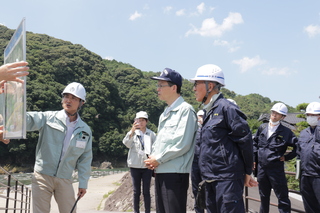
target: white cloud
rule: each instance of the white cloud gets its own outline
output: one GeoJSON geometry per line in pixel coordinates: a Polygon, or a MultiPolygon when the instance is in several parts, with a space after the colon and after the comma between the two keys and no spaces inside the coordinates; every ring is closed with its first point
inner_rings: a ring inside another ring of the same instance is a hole
{"type": "Polygon", "coordinates": [[[185,15],[185,9],[181,9],[181,10],[176,11],[176,15],[178,16],[182,16],[185,15]]]}
{"type": "Polygon", "coordinates": [[[289,68],[285,67],[283,68],[271,68],[267,70],[264,70],[262,73],[262,74],[269,75],[286,76],[289,76],[291,74],[289,68]]]}
{"type": "Polygon", "coordinates": [[[267,61],[260,59],[260,56],[256,56],[252,58],[246,57],[245,57],[239,60],[235,60],[231,62],[240,66],[241,73],[243,73],[254,67],[265,63],[267,61]]]}
{"type": "Polygon", "coordinates": [[[211,11],[215,10],[215,7],[209,7],[209,11],[211,12],[211,11]]]}
{"type": "Polygon", "coordinates": [[[232,53],[238,51],[236,50],[240,49],[240,46],[233,46],[229,47],[228,51],[232,53]]]}
{"type": "Polygon", "coordinates": [[[214,42],[214,46],[229,46],[229,42],[224,40],[215,40],[214,42]]]}
{"type": "Polygon", "coordinates": [[[320,26],[316,25],[310,25],[306,27],[305,26],[304,30],[308,35],[309,37],[313,37],[317,35],[318,34],[320,34],[320,26]]]}
{"type": "Polygon", "coordinates": [[[202,22],[202,25],[199,29],[193,26],[192,25],[193,28],[186,32],[186,36],[188,36],[191,34],[198,34],[202,36],[213,37],[220,37],[222,36],[224,32],[232,30],[232,29],[234,25],[243,23],[243,21],[242,17],[240,13],[232,13],[230,12],[228,17],[224,19],[221,25],[217,24],[214,18],[210,18],[206,19],[202,22]]]}
{"type": "Polygon", "coordinates": [[[106,56],[104,59],[112,61],[113,60],[115,59],[111,56],[106,56]]]}
{"type": "Polygon", "coordinates": [[[164,12],[166,13],[170,12],[173,8],[170,6],[168,6],[164,8],[164,12]]]}
{"type": "Polygon", "coordinates": [[[197,6],[197,10],[199,14],[202,14],[205,10],[205,5],[203,2],[197,6]]]}
{"type": "Polygon", "coordinates": [[[215,46],[220,46],[228,48],[228,51],[232,53],[238,50],[240,47],[239,45],[240,43],[236,41],[229,42],[224,40],[215,40],[213,44],[215,46]]]}
{"type": "Polygon", "coordinates": [[[136,10],[135,13],[130,16],[129,19],[129,20],[134,21],[136,19],[141,17],[142,15],[142,14],[137,12],[136,10]]]}

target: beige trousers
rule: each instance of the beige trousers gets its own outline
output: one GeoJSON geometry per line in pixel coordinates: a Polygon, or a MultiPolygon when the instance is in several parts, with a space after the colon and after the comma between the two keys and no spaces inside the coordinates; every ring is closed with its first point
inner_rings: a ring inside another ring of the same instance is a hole
{"type": "MultiPolygon", "coordinates": [[[[52,195],[53,195],[58,205],[59,211],[61,213],[70,213],[71,210],[75,202],[75,197],[73,188],[71,180],[54,177],[46,175],[36,172],[35,171],[32,180],[32,195],[33,209],[33,213],[50,213],[50,206],[52,195]]],[[[76,213],[76,209],[72,212],[76,213]]]]}

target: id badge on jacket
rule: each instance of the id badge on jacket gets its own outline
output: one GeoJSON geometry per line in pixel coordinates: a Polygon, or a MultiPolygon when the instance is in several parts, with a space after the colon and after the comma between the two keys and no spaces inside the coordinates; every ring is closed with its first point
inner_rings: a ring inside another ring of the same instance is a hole
{"type": "Polygon", "coordinates": [[[80,132],[80,136],[81,137],[77,138],[76,145],[76,147],[79,148],[85,149],[87,143],[89,139],[89,135],[88,134],[84,132],[80,132]]]}

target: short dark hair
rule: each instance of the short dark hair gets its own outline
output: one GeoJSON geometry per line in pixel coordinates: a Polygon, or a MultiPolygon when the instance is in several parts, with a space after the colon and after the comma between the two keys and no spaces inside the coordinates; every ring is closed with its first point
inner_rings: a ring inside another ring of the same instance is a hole
{"type": "Polygon", "coordinates": [[[171,86],[176,85],[177,87],[177,93],[180,94],[181,92],[181,86],[178,85],[173,83],[173,82],[168,81],[168,84],[171,88],[171,86]]]}

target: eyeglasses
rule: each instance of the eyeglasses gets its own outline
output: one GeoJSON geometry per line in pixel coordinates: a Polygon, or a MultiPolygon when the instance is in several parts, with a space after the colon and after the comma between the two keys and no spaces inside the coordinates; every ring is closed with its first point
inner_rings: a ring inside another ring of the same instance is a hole
{"type": "Polygon", "coordinates": [[[199,82],[195,81],[194,85],[192,86],[195,87],[200,84],[204,84],[206,82],[199,82]]]}
{"type": "Polygon", "coordinates": [[[169,87],[171,86],[167,84],[168,85],[164,85],[156,84],[156,87],[159,88],[170,86],[169,87]]]}

